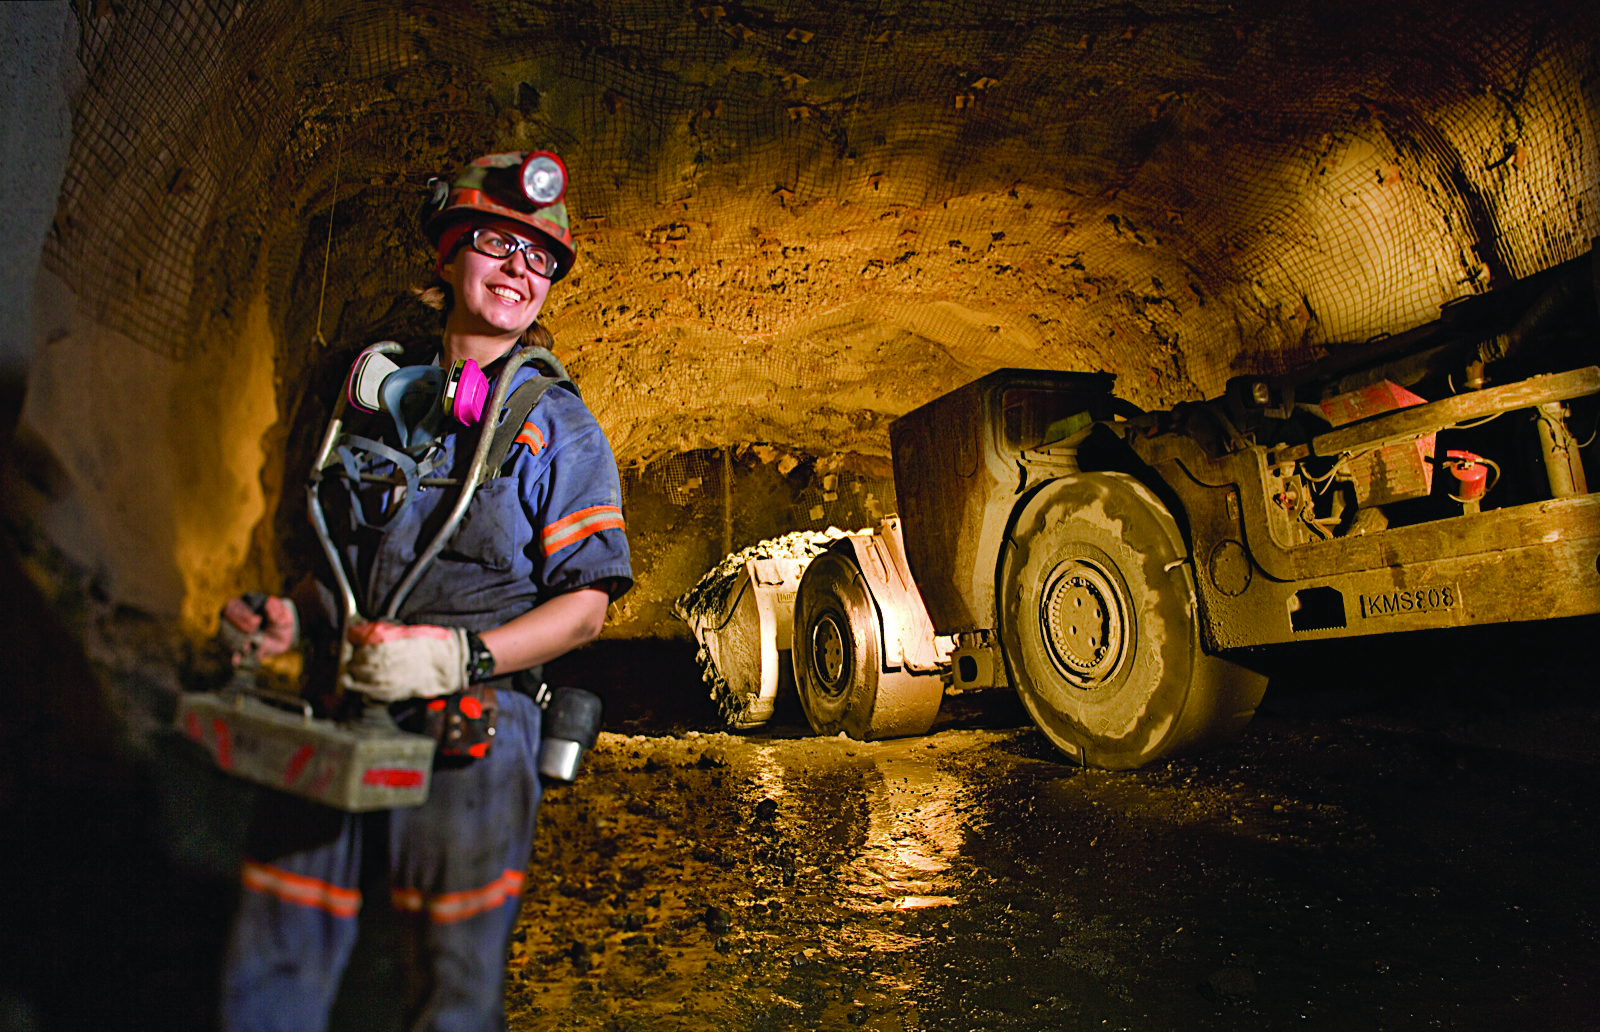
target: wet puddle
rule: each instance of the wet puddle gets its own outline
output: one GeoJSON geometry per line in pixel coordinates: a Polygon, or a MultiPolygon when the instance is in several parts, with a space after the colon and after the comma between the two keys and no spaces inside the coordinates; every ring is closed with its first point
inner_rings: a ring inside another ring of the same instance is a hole
{"type": "Polygon", "coordinates": [[[605,735],[582,781],[549,796],[507,988],[511,1029],[879,1029],[1584,1028],[1600,999],[1591,872],[1600,838],[1567,804],[1576,781],[1598,788],[1594,769],[1355,728],[1261,718],[1233,748],[1130,775],[1081,770],[1061,762],[1033,731],[945,730],[926,738],[884,743],[692,733],[669,737],[605,735]]]}

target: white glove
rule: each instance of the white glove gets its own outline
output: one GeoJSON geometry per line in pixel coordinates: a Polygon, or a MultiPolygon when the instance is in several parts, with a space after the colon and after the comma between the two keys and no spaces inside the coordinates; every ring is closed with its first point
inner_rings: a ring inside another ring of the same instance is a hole
{"type": "Polygon", "coordinates": [[[379,621],[352,626],[345,637],[352,648],[339,676],[340,689],[358,692],[376,701],[388,703],[410,698],[430,698],[448,695],[466,688],[469,653],[466,630],[429,625],[406,625],[379,621]]]}

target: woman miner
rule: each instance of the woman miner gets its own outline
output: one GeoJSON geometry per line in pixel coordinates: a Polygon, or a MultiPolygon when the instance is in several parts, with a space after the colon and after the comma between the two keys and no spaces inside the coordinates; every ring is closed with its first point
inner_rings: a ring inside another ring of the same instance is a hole
{"type": "MultiPolygon", "coordinates": [[[[615,461],[602,431],[573,389],[546,389],[522,426],[498,476],[482,483],[454,536],[422,573],[392,621],[355,622],[347,629],[341,695],[385,704],[404,729],[421,731],[448,702],[472,717],[498,706],[494,736],[458,756],[441,749],[425,804],[355,815],[277,792],[267,794],[247,845],[242,898],[226,960],[222,1024],[228,1030],[323,1030],[356,937],[363,870],[385,869],[405,948],[407,1028],[472,1032],[502,1028],[505,957],[529,857],[541,788],[537,771],[541,709],[524,690],[537,677],[516,677],[596,638],[610,602],[633,584],[615,461]]],[[[424,207],[424,228],[438,250],[434,298],[442,294],[446,321],[432,361],[444,369],[470,358],[494,385],[505,357],[519,344],[549,340],[536,320],[550,288],[570,270],[575,254],[564,203],[565,170],[551,155],[493,154],[476,159],[424,207]]],[[[480,427],[440,418],[433,434],[400,418],[371,420],[373,438],[358,438],[319,488],[333,549],[342,560],[363,613],[378,612],[445,520],[461,488],[423,484],[425,477],[462,477],[483,429],[493,430],[498,413],[483,413],[480,427]],[[411,484],[364,482],[359,474],[402,470],[413,461],[411,484]]],[[[311,684],[334,684],[340,609],[329,568],[289,599],[270,598],[259,615],[237,598],[224,609],[224,632],[252,634],[261,655],[285,651],[304,627],[311,684]]],[[[531,362],[514,371],[513,386],[542,374],[531,362]]]]}

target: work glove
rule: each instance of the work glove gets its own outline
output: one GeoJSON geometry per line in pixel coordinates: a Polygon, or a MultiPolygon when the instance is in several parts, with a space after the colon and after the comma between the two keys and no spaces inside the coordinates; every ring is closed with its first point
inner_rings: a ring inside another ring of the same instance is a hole
{"type": "Polygon", "coordinates": [[[229,599],[219,615],[219,640],[231,652],[235,666],[246,660],[283,654],[297,644],[298,614],[294,603],[290,599],[274,596],[250,595],[229,599]]]}
{"type": "Polygon", "coordinates": [[[371,699],[386,703],[412,698],[431,698],[453,694],[468,687],[469,648],[466,630],[429,625],[406,625],[383,621],[352,625],[345,638],[352,648],[339,676],[340,689],[361,693],[371,699]]]}

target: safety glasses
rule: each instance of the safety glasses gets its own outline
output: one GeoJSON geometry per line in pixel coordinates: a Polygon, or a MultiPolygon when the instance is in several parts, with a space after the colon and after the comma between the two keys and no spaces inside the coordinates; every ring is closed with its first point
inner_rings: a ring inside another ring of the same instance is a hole
{"type": "Polygon", "coordinates": [[[554,255],[539,244],[518,238],[504,231],[493,228],[478,228],[470,234],[470,246],[479,253],[498,260],[506,260],[521,250],[529,271],[539,276],[549,278],[556,271],[557,261],[554,255]]]}

